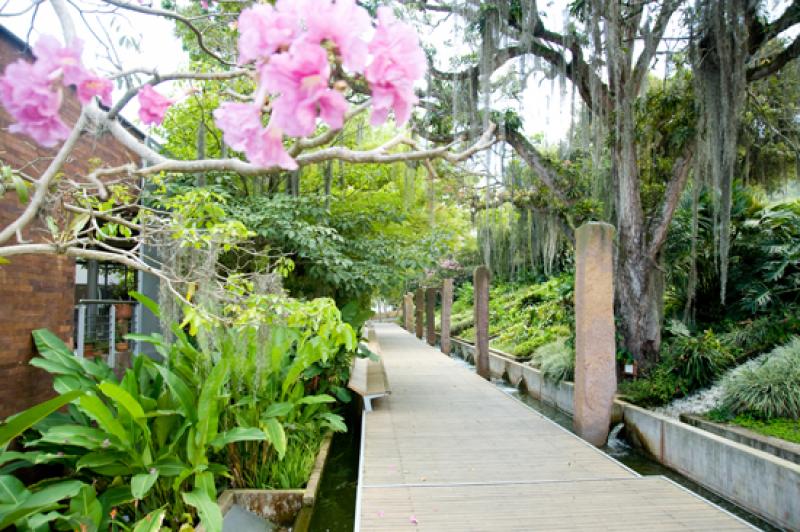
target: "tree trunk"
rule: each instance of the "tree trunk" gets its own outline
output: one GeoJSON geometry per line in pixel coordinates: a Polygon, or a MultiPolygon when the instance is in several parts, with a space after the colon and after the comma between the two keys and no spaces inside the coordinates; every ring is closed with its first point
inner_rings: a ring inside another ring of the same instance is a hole
{"type": "Polygon", "coordinates": [[[632,356],[640,371],[645,374],[659,361],[663,315],[664,274],[642,254],[628,248],[624,241],[620,239],[617,259],[615,292],[616,296],[617,322],[622,339],[622,347],[632,356]]]}

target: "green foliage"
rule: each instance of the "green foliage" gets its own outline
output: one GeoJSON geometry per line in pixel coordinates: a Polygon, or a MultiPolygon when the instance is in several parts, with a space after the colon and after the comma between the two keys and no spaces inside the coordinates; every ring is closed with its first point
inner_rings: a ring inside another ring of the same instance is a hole
{"type": "Polygon", "coordinates": [[[541,369],[543,376],[547,379],[557,383],[563,380],[571,380],[574,378],[575,360],[575,354],[574,350],[568,343],[568,339],[563,338],[544,345],[535,350],[531,359],[530,364],[537,366],[541,369]]]}
{"type": "MultiPolygon", "coordinates": [[[[490,311],[489,330],[491,347],[501,350],[523,359],[529,358],[537,348],[572,336],[573,308],[573,280],[571,275],[562,275],[541,283],[532,284],[494,282],[491,287],[489,301],[490,311]]],[[[472,283],[464,283],[456,291],[451,320],[451,334],[469,341],[474,339],[474,317],[473,313],[474,297],[472,283]]]]}
{"type": "Polygon", "coordinates": [[[727,376],[722,383],[723,393],[721,406],[734,414],[748,414],[760,419],[783,418],[800,419],[800,338],[795,338],[787,344],[776,348],[761,360],[755,360],[741,366],[727,376]]]}
{"type": "Polygon", "coordinates": [[[707,330],[701,335],[693,336],[687,328],[681,322],[673,322],[669,330],[675,335],[667,345],[664,357],[665,361],[672,369],[686,384],[690,391],[706,386],[714,380],[726,369],[733,364],[734,358],[730,351],[711,330],[707,330]]]}
{"type": "Polygon", "coordinates": [[[685,380],[679,376],[668,367],[664,365],[658,365],[647,378],[640,378],[633,380],[627,380],[619,383],[618,392],[623,398],[635,404],[646,407],[661,406],[676,398],[684,396],[688,391],[688,386],[685,380]]]}
{"type": "Polygon", "coordinates": [[[797,419],[783,418],[772,418],[767,420],[756,418],[750,415],[742,414],[732,417],[723,413],[715,416],[710,413],[709,417],[713,420],[727,422],[737,425],[767,436],[778,438],[794,443],[800,444],[800,423],[797,419]]]}
{"type": "MultiPolygon", "coordinates": [[[[37,330],[34,335],[41,356],[32,363],[52,373],[59,397],[13,417],[1,428],[4,439],[13,438],[31,427],[23,436],[26,451],[0,453],[0,479],[15,499],[0,501],[0,521],[25,530],[53,520],[72,528],[107,529],[117,512],[139,529],[156,529],[159,522],[175,528],[200,521],[209,531],[221,530],[222,517],[216,502],[218,486],[225,477],[235,487],[300,488],[307,479],[323,434],[346,429],[341,418],[331,410],[341,396],[351,355],[356,347],[356,336],[331,300],[297,301],[271,296],[253,296],[234,309],[238,318],[230,326],[201,330],[202,335],[192,339],[177,324],[171,327],[176,340],[167,343],[161,335],[128,337],[152,343],[163,358],[161,362],[140,356],[119,380],[102,360],[80,360],[52,333],[37,330]],[[48,479],[39,487],[19,489],[19,480],[3,473],[41,464],[58,465],[64,472],[63,480],[48,479]],[[70,402],[67,414],[53,411],[70,402]]],[[[159,313],[153,302],[137,294],[137,298],[159,313]]]]}

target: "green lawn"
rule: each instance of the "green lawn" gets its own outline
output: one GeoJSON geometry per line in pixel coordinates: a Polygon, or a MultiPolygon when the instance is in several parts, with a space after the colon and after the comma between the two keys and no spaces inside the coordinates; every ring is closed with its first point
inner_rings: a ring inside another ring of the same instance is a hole
{"type": "Polygon", "coordinates": [[[780,438],[791,442],[800,444],[800,420],[795,420],[787,418],[780,418],[772,419],[767,421],[755,419],[751,417],[743,415],[739,415],[730,422],[764,435],[780,438]]]}

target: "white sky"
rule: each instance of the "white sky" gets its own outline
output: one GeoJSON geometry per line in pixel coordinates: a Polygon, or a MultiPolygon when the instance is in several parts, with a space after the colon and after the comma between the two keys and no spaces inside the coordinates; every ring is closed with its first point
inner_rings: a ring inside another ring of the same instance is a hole
{"type": "MultiPolygon", "coordinates": [[[[173,31],[173,22],[157,17],[131,12],[124,12],[122,16],[86,14],[86,19],[96,34],[106,40],[103,27],[114,43],[122,65],[127,69],[139,67],[155,68],[164,73],[177,70],[188,63],[188,59],[173,31]],[[122,36],[133,38],[140,43],[140,50],[118,45],[122,36]]],[[[40,5],[31,30],[33,9],[20,16],[0,16],[0,23],[25,41],[30,29],[29,44],[33,45],[39,36],[45,34],[53,35],[63,42],[61,27],[50,3],[45,1],[40,5]]],[[[71,10],[78,35],[84,42],[83,63],[100,74],[107,75],[117,70],[107,58],[106,48],[94,37],[86,25],[77,15],[77,10],[71,10]]],[[[31,0],[10,0],[2,6],[2,15],[21,11],[31,6],[31,0]]],[[[138,106],[135,98],[121,113],[128,119],[138,124],[138,106]]],[[[159,85],[159,91],[176,96],[180,95],[164,85],[159,85]]],[[[115,99],[124,91],[117,89],[114,94],[115,99]]]]}

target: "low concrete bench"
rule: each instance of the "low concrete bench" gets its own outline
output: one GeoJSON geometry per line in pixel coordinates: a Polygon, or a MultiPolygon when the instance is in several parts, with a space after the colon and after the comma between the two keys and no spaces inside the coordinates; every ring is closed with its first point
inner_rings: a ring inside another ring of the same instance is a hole
{"type": "MultiPolygon", "coordinates": [[[[364,401],[364,409],[368,412],[372,411],[371,401],[391,393],[385,368],[381,359],[376,361],[370,358],[355,357],[351,367],[351,373],[348,388],[362,397],[364,401]]],[[[380,358],[380,347],[373,329],[368,329],[367,335],[368,343],[361,345],[380,358]]]]}

